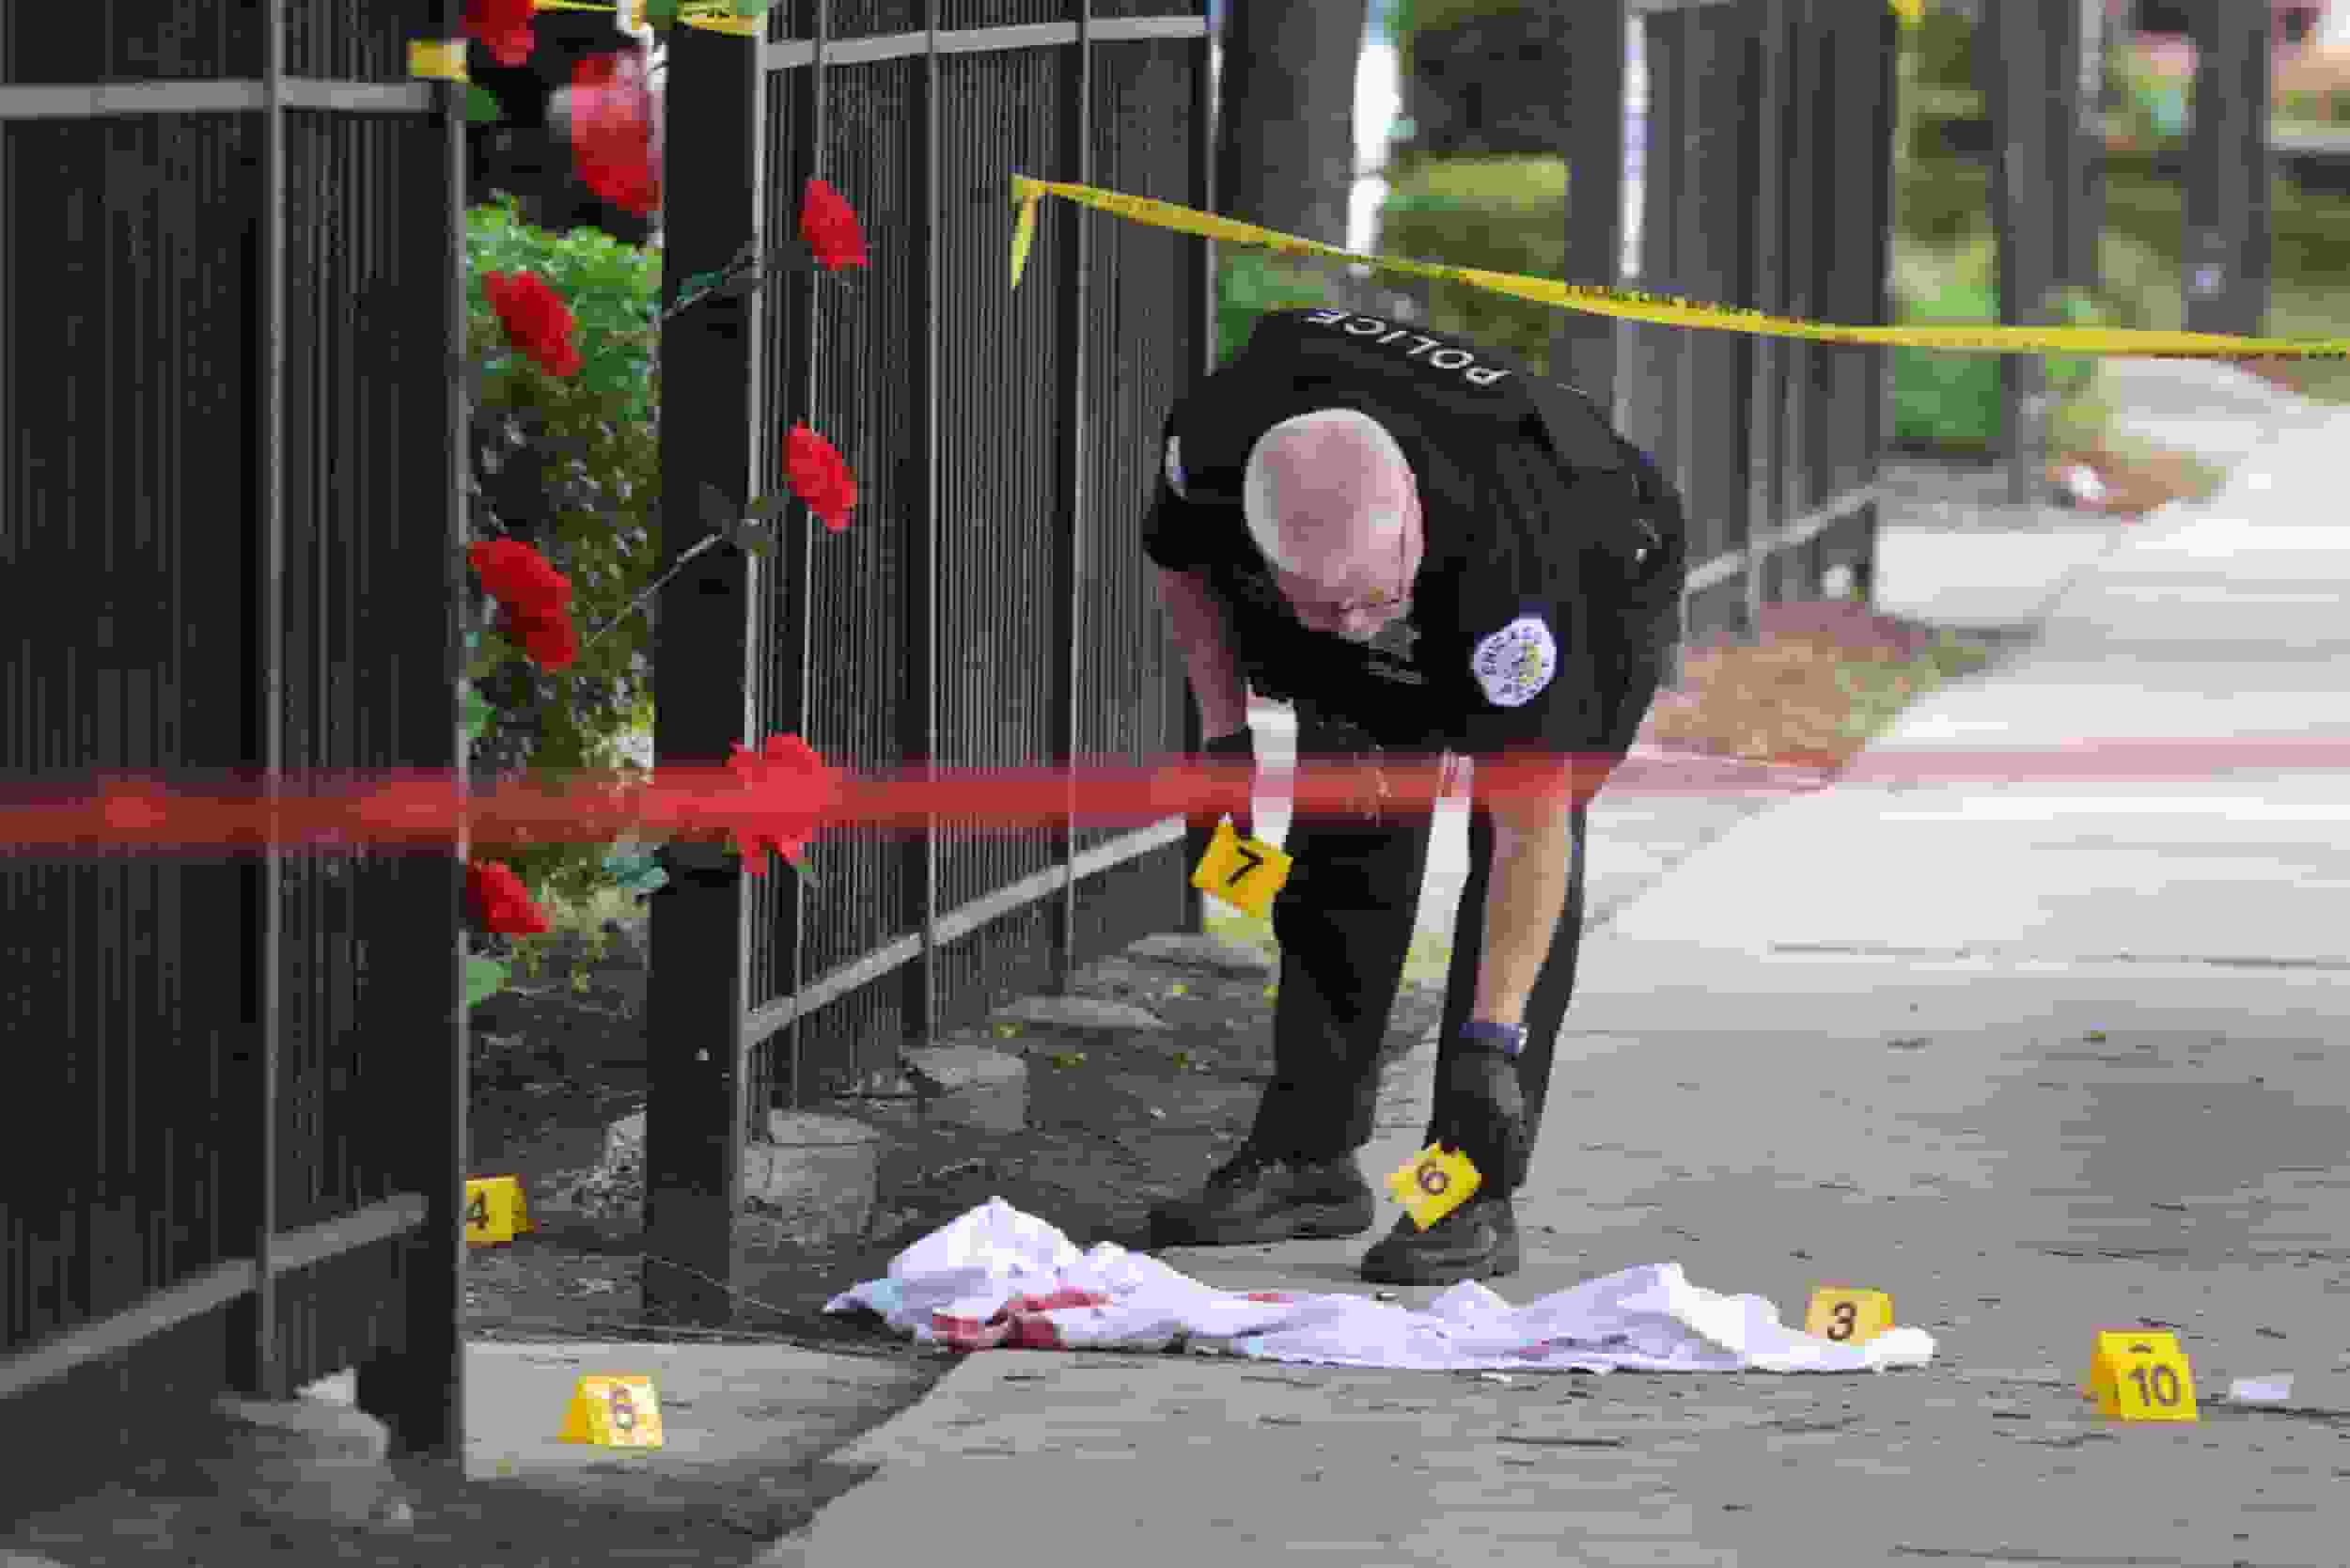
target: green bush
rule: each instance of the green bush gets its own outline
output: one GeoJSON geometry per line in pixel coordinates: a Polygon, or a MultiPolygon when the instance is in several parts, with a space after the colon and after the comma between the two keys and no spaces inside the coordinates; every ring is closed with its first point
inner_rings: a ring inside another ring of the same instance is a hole
{"type": "MultiPolygon", "coordinates": [[[[1901,348],[1892,351],[1896,440],[1904,444],[1973,452],[1998,448],[2003,433],[2000,357],[1987,353],[1901,348]]],[[[1998,320],[1994,244],[1986,235],[1961,249],[1935,256],[1906,255],[1897,270],[1897,318],[1904,324],[1990,323],[1998,320]]],[[[2072,326],[2117,326],[2126,324],[2111,302],[2068,290],[2051,300],[2042,318],[2072,326]]],[[[2095,361],[2083,355],[2043,355],[2048,391],[2062,403],[2090,395],[2094,382],[2095,361]]]]}
{"type": "MultiPolygon", "coordinates": [[[[1553,157],[1426,160],[1395,173],[1380,216],[1380,250],[1384,254],[1546,278],[1558,277],[1563,265],[1568,179],[1565,162],[1553,157]]],[[[1447,282],[1428,288],[1429,325],[1513,353],[1538,372],[1546,368],[1559,312],[1550,306],[1447,282]]]]}
{"type": "MultiPolygon", "coordinates": [[[[651,642],[644,616],[635,614],[589,646],[588,635],[614,619],[653,579],[661,553],[657,360],[651,344],[622,337],[649,329],[659,312],[660,254],[586,229],[559,236],[522,224],[509,203],[469,211],[466,233],[469,353],[489,363],[482,394],[489,408],[534,412],[548,435],[578,442],[585,458],[552,461],[532,491],[547,521],[528,538],[572,584],[572,615],[584,645],[575,663],[562,672],[545,672],[491,634],[469,665],[474,696],[489,705],[474,744],[475,775],[555,781],[572,769],[619,766],[614,742],[651,719],[651,642]],[[509,348],[480,287],[484,272],[539,272],[562,294],[575,318],[582,368],[571,378],[549,377],[509,348]]],[[[589,899],[611,882],[602,866],[606,845],[534,843],[499,854],[541,902],[589,899]]],[[[501,493],[501,476],[488,475],[492,510],[501,493]]],[[[495,537],[477,523],[473,537],[495,537]]]]}
{"type": "Polygon", "coordinates": [[[1226,245],[1217,250],[1217,364],[1228,364],[1244,346],[1258,319],[1267,312],[1324,305],[1331,288],[1316,264],[1287,259],[1262,250],[1226,245]]]}

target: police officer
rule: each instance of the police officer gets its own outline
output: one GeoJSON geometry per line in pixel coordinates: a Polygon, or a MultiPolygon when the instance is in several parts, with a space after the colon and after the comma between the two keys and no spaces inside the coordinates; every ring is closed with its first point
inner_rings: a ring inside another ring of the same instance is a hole
{"type": "Polygon", "coordinates": [[[1586,807],[1632,743],[1677,642],[1685,558],[1682,503],[1644,454],[1619,437],[1589,400],[1480,345],[1334,307],[1268,313],[1237,358],[1180,402],[1166,427],[1164,473],[1144,539],[1201,714],[1205,752],[1241,779],[1220,803],[1246,835],[1254,757],[1246,713],[1250,690],[1296,708],[1301,806],[1289,838],[1292,874],[1271,910],[1283,958],[1275,1015],[1276,1073],[1244,1147],[1196,1193],[1152,1213],[1153,1246],[1228,1246],[1368,1232],[1377,1209],[1355,1153],[1370,1140],[1383,1042],[1413,935],[1440,769],[1466,758],[1479,787],[1444,1011],[1435,1104],[1426,1140],[1466,1153],[1484,1178],[1475,1198],[1423,1232],[1407,1215],[1363,1258],[1366,1279],[1431,1285],[1514,1273],[1520,1257],[1511,1196],[1524,1180],[1580,945],[1586,807]],[[1319,776],[1339,785],[1339,805],[1309,813],[1301,793],[1319,776]]]}

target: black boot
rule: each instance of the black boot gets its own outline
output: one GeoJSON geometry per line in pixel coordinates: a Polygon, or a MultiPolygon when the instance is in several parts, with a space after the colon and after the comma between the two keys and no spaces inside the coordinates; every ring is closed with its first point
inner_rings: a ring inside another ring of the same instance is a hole
{"type": "Polygon", "coordinates": [[[1153,1247],[1242,1246],[1294,1239],[1356,1236],[1371,1229],[1375,1221],[1375,1197],[1353,1154],[1319,1159],[1279,1154],[1249,1144],[1211,1175],[1198,1196],[1158,1206],[1150,1216],[1153,1247]]]}
{"type": "Polygon", "coordinates": [[[1480,1192],[1423,1231],[1408,1214],[1400,1218],[1394,1230],[1368,1251],[1361,1262],[1361,1276],[1370,1282],[1404,1285],[1450,1285],[1465,1279],[1484,1280],[1516,1273],[1521,1262],[1519,1240],[1510,1196],[1480,1192]]]}

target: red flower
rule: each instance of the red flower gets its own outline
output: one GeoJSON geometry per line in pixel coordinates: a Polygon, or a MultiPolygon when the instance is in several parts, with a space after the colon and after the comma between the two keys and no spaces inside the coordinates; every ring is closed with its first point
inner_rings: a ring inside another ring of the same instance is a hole
{"type": "Polygon", "coordinates": [[[796,861],[825,810],[838,798],[838,777],[822,757],[798,735],[771,736],[762,751],[747,751],[736,745],[727,765],[754,793],[755,805],[728,808],[727,814],[747,875],[763,875],[771,849],[788,862],[796,861]]]}
{"type": "Polygon", "coordinates": [[[501,321],[509,340],[549,374],[566,378],[580,369],[581,359],[570,337],[576,323],[563,300],[540,276],[530,273],[505,274],[492,271],[483,274],[483,291],[501,321]]]}
{"type": "Polygon", "coordinates": [[[542,611],[509,605],[501,617],[498,627],[500,634],[520,644],[527,655],[543,668],[551,671],[566,668],[576,659],[579,648],[576,633],[567,614],[560,608],[542,611]]]}
{"type": "Polygon", "coordinates": [[[566,576],[556,570],[535,547],[513,539],[473,543],[468,549],[468,559],[482,581],[484,588],[503,605],[537,613],[557,612],[569,604],[572,589],[566,576]]]}
{"type": "Polygon", "coordinates": [[[857,213],[837,189],[820,178],[810,178],[806,188],[800,217],[801,234],[820,264],[830,270],[868,265],[868,258],[857,213]]]}
{"type": "Polygon", "coordinates": [[[574,65],[572,89],[565,95],[563,112],[580,179],[607,205],[645,217],[661,207],[661,122],[658,101],[650,91],[640,55],[634,49],[585,57],[574,65]]]}
{"type": "Polygon", "coordinates": [[[786,478],[791,488],[833,532],[844,530],[856,502],[856,484],[838,450],[803,423],[789,434],[785,455],[786,478]]]}
{"type": "Polygon", "coordinates": [[[532,16],[535,0],[466,0],[463,25],[463,34],[482,43],[499,66],[510,68],[526,64],[535,47],[532,16]]]}
{"type": "Polygon", "coordinates": [[[517,541],[503,540],[473,543],[468,550],[469,559],[487,590],[502,606],[496,629],[543,667],[551,670],[565,668],[577,657],[577,636],[567,613],[572,588],[567,577],[554,569],[535,547],[517,541]]]}
{"type": "Polygon", "coordinates": [[[466,869],[467,895],[477,919],[493,933],[517,935],[544,933],[552,928],[547,916],[533,902],[519,877],[504,862],[472,862],[466,869]]]}

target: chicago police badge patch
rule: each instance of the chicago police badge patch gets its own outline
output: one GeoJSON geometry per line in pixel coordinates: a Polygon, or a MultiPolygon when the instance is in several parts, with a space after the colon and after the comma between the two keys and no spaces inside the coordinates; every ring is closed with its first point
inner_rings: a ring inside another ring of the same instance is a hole
{"type": "Polygon", "coordinates": [[[1549,627],[1538,616],[1525,615],[1480,641],[1471,658],[1472,668],[1488,699],[1497,707],[1515,708],[1529,701],[1549,684],[1556,672],[1559,652],[1549,627]]]}

